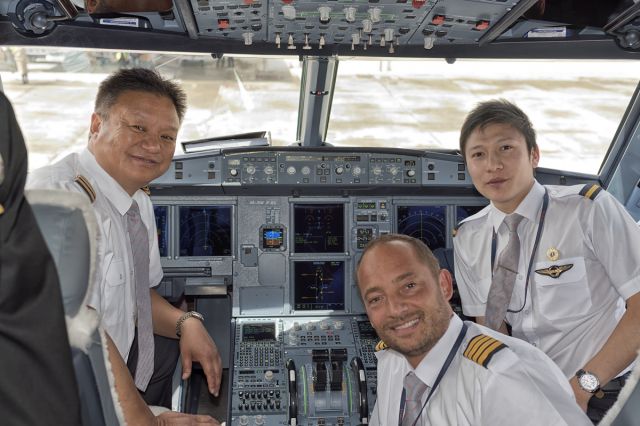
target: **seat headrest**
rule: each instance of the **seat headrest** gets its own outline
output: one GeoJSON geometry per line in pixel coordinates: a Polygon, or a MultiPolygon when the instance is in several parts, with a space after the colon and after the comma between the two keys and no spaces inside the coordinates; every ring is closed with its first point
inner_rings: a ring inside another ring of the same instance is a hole
{"type": "Polygon", "coordinates": [[[86,305],[94,279],[95,267],[95,245],[97,229],[95,215],[92,207],[84,195],[76,193],[53,190],[30,190],[25,193],[32,207],[36,220],[57,268],[61,288],[65,314],[72,318],[76,315],[81,307],[86,305]]]}

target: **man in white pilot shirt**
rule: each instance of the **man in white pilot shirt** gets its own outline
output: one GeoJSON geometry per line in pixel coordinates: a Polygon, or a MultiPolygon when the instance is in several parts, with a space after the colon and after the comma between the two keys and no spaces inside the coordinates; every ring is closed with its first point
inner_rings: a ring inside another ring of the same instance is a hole
{"type": "Polygon", "coordinates": [[[461,321],[453,312],[448,302],[452,294],[452,280],[449,272],[440,268],[433,254],[421,241],[408,236],[390,234],[372,241],[365,250],[356,270],[359,290],[372,325],[388,348],[378,352],[378,393],[370,424],[387,426],[454,425],[589,425],[589,420],[576,403],[568,383],[559,369],[544,353],[523,341],[503,335],[473,323],[461,321]],[[413,402],[403,383],[407,375],[414,375],[428,386],[413,402]]]}

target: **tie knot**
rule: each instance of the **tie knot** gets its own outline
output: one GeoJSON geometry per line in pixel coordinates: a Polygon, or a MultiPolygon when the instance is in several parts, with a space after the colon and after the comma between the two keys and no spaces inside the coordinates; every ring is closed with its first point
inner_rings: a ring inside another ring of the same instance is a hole
{"type": "Polygon", "coordinates": [[[504,222],[508,228],[510,232],[515,232],[519,224],[524,218],[524,217],[516,213],[514,213],[509,215],[504,218],[504,222]]]}
{"type": "Polygon", "coordinates": [[[139,210],[139,208],[137,202],[134,200],[132,200],[132,202],[131,206],[127,212],[126,214],[132,216],[136,217],[140,215],[139,210]]]}
{"type": "Polygon", "coordinates": [[[419,401],[424,393],[428,387],[425,383],[416,376],[414,372],[409,372],[404,379],[404,387],[406,390],[406,394],[407,400],[414,401],[419,401]]]}

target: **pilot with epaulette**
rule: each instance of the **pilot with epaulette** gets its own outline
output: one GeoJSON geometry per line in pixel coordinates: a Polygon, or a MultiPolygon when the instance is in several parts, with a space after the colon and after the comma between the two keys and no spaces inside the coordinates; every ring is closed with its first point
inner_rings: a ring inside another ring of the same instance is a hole
{"type": "Polygon", "coordinates": [[[527,341],[542,350],[560,367],[573,389],[578,403],[594,422],[598,422],[615,401],[640,346],[640,229],[616,199],[597,185],[558,186],[540,185],[533,176],[540,157],[534,130],[528,117],[515,105],[503,99],[480,103],[466,118],[460,134],[460,149],[476,189],[491,202],[485,209],[461,222],[455,234],[455,273],[465,315],[476,317],[477,322],[527,341]]]}
{"type": "Polygon", "coordinates": [[[372,326],[384,342],[377,347],[377,399],[370,423],[375,426],[472,425],[476,426],[489,425],[589,425],[590,421],[576,404],[570,387],[559,368],[541,351],[524,341],[504,335],[471,322],[464,322],[454,314],[448,301],[453,293],[451,273],[439,267],[438,262],[426,245],[419,240],[405,235],[387,234],[369,243],[357,265],[357,284],[372,326]]]}

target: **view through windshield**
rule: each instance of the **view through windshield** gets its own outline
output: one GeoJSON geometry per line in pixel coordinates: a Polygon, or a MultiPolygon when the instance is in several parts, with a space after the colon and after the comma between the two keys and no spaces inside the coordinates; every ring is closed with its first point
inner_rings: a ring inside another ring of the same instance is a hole
{"type": "MultiPolygon", "coordinates": [[[[340,58],[328,133],[327,142],[335,146],[393,147],[419,149],[457,149],[459,129],[466,113],[480,101],[500,97],[516,102],[531,118],[537,131],[541,154],[540,166],[587,173],[597,173],[638,81],[640,65],[637,61],[494,61],[460,60],[450,65],[443,60],[376,60],[340,58]]],[[[189,107],[179,135],[179,142],[256,131],[270,131],[273,145],[285,146],[295,144],[302,63],[291,57],[225,57],[219,61],[207,56],[25,48],[5,47],[0,54],[0,73],[4,89],[15,108],[30,152],[30,170],[48,164],[60,155],[79,149],[86,144],[90,117],[98,84],[106,75],[119,67],[147,66],[181,82],[187,94],[189,107]]]]}

